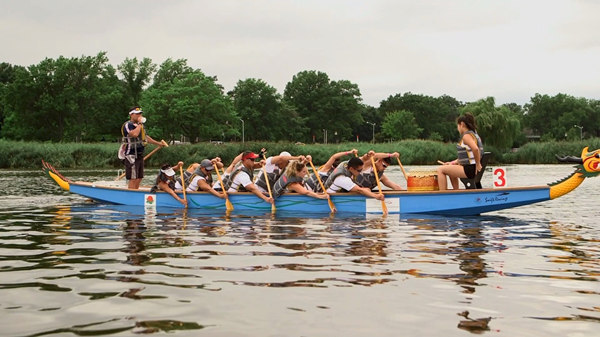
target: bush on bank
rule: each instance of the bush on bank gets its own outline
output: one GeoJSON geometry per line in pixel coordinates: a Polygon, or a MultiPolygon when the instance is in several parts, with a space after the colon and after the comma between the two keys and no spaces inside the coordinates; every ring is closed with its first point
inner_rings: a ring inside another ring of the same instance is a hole
{"type": "MultiPolygon", "coordinates": [[[[447,161],[456,158],[456,144],[425,140],[409,140],[400,142],[382,143],[298,144],[283,142],[256,142],[216,144],[207,143],[172,145],[156,152],[145,164],[149,167],[157,167],[164,163],[175,163],[180,160],[187,164],[200,161],[205,158],[221,157],[225,163],[229,163],[237,155],[245,150],[258,152],[262,147],[267,149],[267,156],[279,154],[282,150],[295,154],[311,154],[315,164],[323,164],[333,153],[358,149],[361,155],[371,149],[377,152],[400,152],[402,165],[417,165],[436,164],[437,160],[447,161]]],[[[0,168],[16,168],[31,169],[40,168],[42,158],[58,168],[120,168],[122,164],[117,157],[118,143],[61,143],[12,141],[0,140],[0,168]]],[[[588,145],[591,151],[600,148],[600,138],[595,138],[582,141],[568,142],[529,143],[515,151],[504,153],[488,146],[484,149],[493,153],[492,162],[511,164],[542,164],[557,163],[555,155],[580,155],[582,149],[588,145]]],[[[145,150],[147,154],[155,147],[151,145],[145,150]]]]}

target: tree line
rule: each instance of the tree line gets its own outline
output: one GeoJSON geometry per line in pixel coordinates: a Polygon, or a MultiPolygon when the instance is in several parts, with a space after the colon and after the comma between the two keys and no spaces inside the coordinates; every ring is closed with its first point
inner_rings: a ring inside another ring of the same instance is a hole
{"type": "Polygon", "coordinates": [[[468,110],[476,116],[479,132],[486,144],[502,149],[523,145],[530,138],[545,140],[570,140],[600,136],[600,101],[561,93],[554,96],[536,94],[523,106],[515,103],[496,105],[494,97],[486,97],[474,102],[463,102],[446,95],[435,97],[408,92],[391,95],[381,101],[378,108],[363,104],[359,85],[347,80],[333,80],[324,72],[308,70],[295,74],[281,93],[260,78],[241,79],[229,93],[218,83],[218,79],[188,65],[185,59],[168,59],[158,66],[148,58],[127,58],[115,68],[103,51],[94,56],[47,58],[37,64],[26,67],[0,62],[0,137],[9,140],[68,142],[73,141],[115,141],[121,137],[120,128],[128,118],[127,111],[134,105],[141,105],[148,120],[148,131],[155,139],[176,140],[185,139],[193,143],[213,140],[224,141],[287,141],[308,143],[319,142],[372,141],[374,136],[377,142],[411,139],[427,139],[448,142],[457,141],[455,118],[468,110]]]}

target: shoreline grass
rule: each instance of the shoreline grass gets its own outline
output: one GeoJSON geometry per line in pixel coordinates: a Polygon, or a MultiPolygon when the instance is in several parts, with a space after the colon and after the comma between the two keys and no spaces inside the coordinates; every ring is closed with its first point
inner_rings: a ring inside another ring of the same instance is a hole
{"type": "MultiPolygon", "coordinates": [[[[220,144],[205,143],[172,145],[156,152],[145,164],[149,167],[157,167],[164,163],[175,163],[181,160],[185,163],[198,162],[205,158],[221,157],[225,163],[229,163],[236,155],[245,150],[258,152],[263,147],[267,149],[267,155],[275,155],[285,150],[293,154],[311,154],[315,164],[324,163],[334,153],[355,148],[362,154],[372,149],[377,152],[400,152],[403,165],[434,165],[437,160],[447,161],[456,158],[455,144],[426,140],[407,140],[399,142],[373,144],[364,142],[359,143],[351,142],[335,144],[297,144],[286,142],[248,142],[244,144],[236,142],[220,144]]],[[[40,168],[42,159],[51,162],[55,167],[70,168],[121,168],[122,164],[117,157],[118,143],[66,143],[32,142],[0,140],[0,169],[29,169],[40,168]]],[[[600,148],[600,137],[580,141],[568,142],[555,142],[529,143],[514,151],[502,152],[489,146],[484,149],[493,153],[491,163],[514,164],[547,164],[558,163],[554,154],[579,156],[583,148],[587,146],[592,150],[600,148]]],[[[148,146],[146,153],[150,152],[155,146],[148,146]]]]}

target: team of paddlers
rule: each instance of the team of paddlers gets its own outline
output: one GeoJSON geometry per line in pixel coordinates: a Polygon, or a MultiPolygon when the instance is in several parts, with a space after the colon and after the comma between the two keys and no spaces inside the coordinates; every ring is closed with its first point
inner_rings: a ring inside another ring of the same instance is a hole
{"type": "MultiPolygon", "coordinates": [[[[188,192],[204,191],[225,199],[228,193],[242,192],[250,192],[267,202],[273,204],[275,199],[287,192],[298,193],[321,199],[327,199],[331,193],[355,192],[379,200],[384,200],[384,194],[373,191],[381,188],[379,182],[392,190],[404,190],[400,185],[390,180],[384,173],[394,157],[399,163],[399,153],[377,153],[371,150],[359,157],[358,151],[354,149],[333,154],[326,163],[315,169],[310,155],[293,155],[285,151],[267,158],[265,148],[258,153],[250,151],[244,152],[235,157],[229,166],[225,167],[220,158],[204,159],[199,163],[193,163],[183,170],[184,163],[180,161],[175,165],[165,164],[161,166],[152,191],[163,190],[185,205],[187,201],[176,193],[184,190],[188,192]],[[309,175],[308,164],[314,171],[309,175]],[[217,173],[218,179],[214,180],[213,173],[217,173]],[[254,170],[259,170],[256,178],[254,170]],[[180,176],[176,176],[176,171],[180,171],[180,176]]],[[[448,176],[454,188],[458,188],[458,178],[471,177],[481,169],[480,159],[483,149],[481,141],[475,130],[475,122],[472,115],[467,114],[457,119],[457,129],[461,135],[461,142],[457,145],[458,159],[440,166],[437,171],[438,179],[443,178],[440,189],[446,189],[446,176],[448,176]]],[[[152,139],[145,133],[143,111],[137,106],[129,111],[130,120],[123,124],[122,129],[123,140],[119,152],[119,158],[123,161],[129,189],[138,189],[144,174],[144,148],[147,142],[160,146],[165,145],[152,139]]]]}

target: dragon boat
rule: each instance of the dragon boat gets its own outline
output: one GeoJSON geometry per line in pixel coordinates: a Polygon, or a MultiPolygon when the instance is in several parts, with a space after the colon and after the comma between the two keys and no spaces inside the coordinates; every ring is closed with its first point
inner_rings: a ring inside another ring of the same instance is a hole
{"type": "MultiPolygon", "coordinates": [[[[571,156],[557,157],[559,161],[577,164],[573,173],[563,179],[547,185],[535,186],[486,189],[464,189],[441,191],[384,191],[386,211],[391,214],[422,214],[464,216],[473,215],[531,204],[558,198],[574,190],[588,177],[594,177],[600,174],[600,149],[590,152],[587,147],[583,149],[580,157],[571,156]]],[[[162,207],[184,207],[168,193],[161,192],[151,193],[149,188],[142,188],[135,190],[124,188],[105,186],[92,182],[75,182],[63,176],[49,163],[42,161],[44,172],[56,182],[64,190],[98,201],[120,205],[139,206],[155,210],[162,207]]],[[[382,202],[356,193],[331,194],[331,200],[339,213],[384,213],[382,202]]],[[[299,213],[330,213],[330,208],[327,201],[293,193],[286,193],[276,199],[276,210],[281,211],[299,213]]],[[[270,211],[272,206],[251,193],[245,192],[229,193],[229,198],[236,211],[270,211]]],[[[226,201],[206,192],[186,192],[188,207],[214,211],[226,211],[226,201]]]]}

